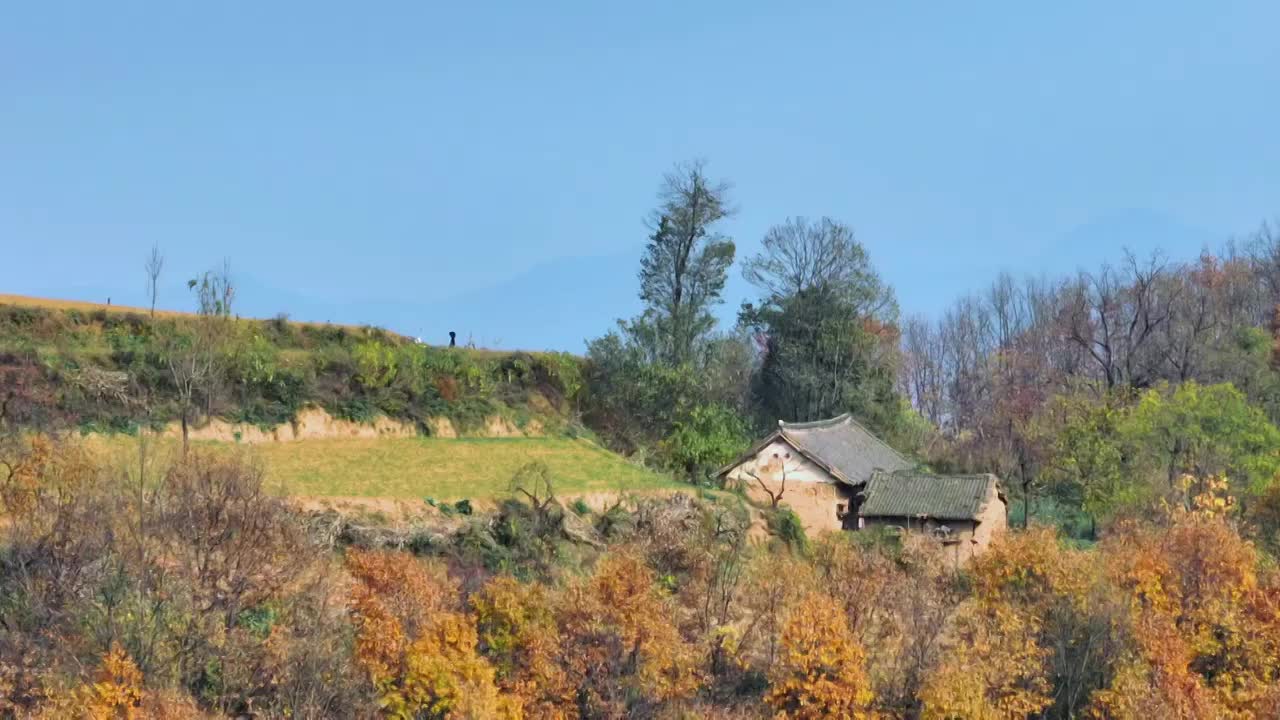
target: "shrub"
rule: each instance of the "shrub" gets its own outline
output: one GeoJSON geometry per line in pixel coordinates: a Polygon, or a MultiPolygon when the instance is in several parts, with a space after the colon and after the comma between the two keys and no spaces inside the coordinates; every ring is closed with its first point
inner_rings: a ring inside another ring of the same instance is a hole
{"type": "Polygon", "coordinates": [[[676,421],[672,430],[662,443],[662,448],[672,465],[683,471],[690,480],[696,482],[703,480],[713,470],[731,461],[748,446],[749,442],[745,427],[737,412],[730,408],[718,405],[704,405],[695,407],[684,417],[676,421]]]}
{"type": "Polygon", "coordinates": [[[364,389],[371,390],[388,387],[395,378],[397,369],[397,356],[394,348],[378,340],[367,340],[360,343],[353,349],[352,353],[357,379],[364,389]]]}
{"type": "Polygon", "coordinates": [[[454,377],[446,375],[440,375],[435,378],[434,383],[440,397],[448,403],[455,403],[459,398],[459,392],[457,380],[454,377]]]}
{"type": "Polygon", "coordinates": [[[769,532],[780,540],[789,548],[802,552],[807,549],[808,543],[803,524],[797,514],[788,507],[782,506],[767,514],[766,521],[769,532]]]}

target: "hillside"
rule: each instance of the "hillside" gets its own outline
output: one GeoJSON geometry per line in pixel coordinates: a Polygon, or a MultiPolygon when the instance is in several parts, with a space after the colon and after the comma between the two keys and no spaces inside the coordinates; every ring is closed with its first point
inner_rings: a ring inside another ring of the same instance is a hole
{"type": "Polygon", "coordinates": [[[211,320],[184,313],[161,312],[154,318],[140,309],[3,295],[0,312],[0,424],[27,429],[78,429],[115,454],[137,453],[134,437],[143,431],[171,449],[180,447],[185,413],[191,443],[218,451],[254,446],[246,452],[266,467],[273,489],[302,497],[486,499],[506,494],[513,473],[528,462],[545,462],[565,493],[630,492],[672,487],[670,479],[632,464],[599,446],[579,423],[574,407],[582,382],[579,358],[560,353],[511,353],[429,346],[380,329],[227,317],[213,319],[219,334],[208,350],[209,374],[192,380],[186,396],[173,357],[184,358],[211,320]]]}
{"type": "Polygon", "coordinates": [[[480,432],[495,416],[522,428],[534,423],[540,432],[556,433],[573,423],[572,402],[581,385],[580,359],[564,353],[509,353],[431,346],[376,328],[293,322],[281,316],[267,321],[224,317],[205,319],[190,314],[166,312],[153,317],[136,309],[74,302],[4,296],[0,304],[0,373],[12,389],[3,420],[20,425],[73,424],[87,431],[134,432],[143,427],[160,428],[187,415],[193,425],[212,417],[265,427],[291,422],[307,407],[321,408],[338,419],[367,423],[383,417],[414,425],[422,434],[432,434],[442,417],[459,434],[480,432]],[[200,369],[199,377],[184,377],[183,366],[176,358],[200,369]]]}

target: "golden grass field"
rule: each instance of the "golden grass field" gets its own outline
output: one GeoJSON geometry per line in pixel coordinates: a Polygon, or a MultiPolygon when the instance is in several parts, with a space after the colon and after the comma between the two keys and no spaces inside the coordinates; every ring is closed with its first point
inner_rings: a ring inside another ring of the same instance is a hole
{"type": "MultiPolygon", "coordinates": [[[[0,293],[0,305],[5,304],[26,307],[36,307],[54,310],[79,310],[85,312],[90,312],[100,310],[111,312],[147,314],[151,311],[147,308],[82,301],[32,297],[26,296],[0,293]]],[[[180,316],[188,313],[157,309],[156,314],[162,316],[180,316]]]]}
{"type": "MultiPolygon", "coordinates": [[[[483,500],[508,496],[510,479],[522,465],[534,461],[544,462],[552,472],[557,494],[565,497],[593,493],[645,492],[689,487],[667,477],[637,466],[587,440],[563,438],[494,438],[452,439],[426,438],[330,439],[244,445],[210,442],[193,443],[193,448],[241,452],[263,464],[272,490],[286,495],[308,497],[353,497],[456,500],[464,498],[483,500]]],[[[127,436],[93,437],[89,444],[118,463],[136,462],[139,439],[127,436]]],[[[149,439],[153,456],[176,454],[180,441],[149,439]]]]}

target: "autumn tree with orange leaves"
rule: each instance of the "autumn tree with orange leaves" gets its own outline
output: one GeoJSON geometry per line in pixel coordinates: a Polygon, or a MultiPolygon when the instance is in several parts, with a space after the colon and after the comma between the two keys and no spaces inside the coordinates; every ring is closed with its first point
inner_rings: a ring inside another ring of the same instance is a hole
{"type": "Polygon", "coordinates": [[[1196,718],[1225,717],[1273,717],[1280,702],[1280,581],[1272,569],[1264,570],[1256,550],[1227,525],[1211,502],[1198,512],[1179,513],[1168,529],[1125,525],[1104,543],[1102,553],[1109,578],[1126,594],[1129,611],[1123,627],[1132,640],[1113,686],[1097,695],[1098,712],[1114,718],[1137,718],[1158,716],[1196,718]]]}
{"type": "Polygon", "coordinates": [[[356,628],[355,657],[376,689],[384,714],[393,718],[441,718],[456,720],[521,716],[518,704],[498,691],[493,667],[477,653],[478,638],[473,619],[460,610],[458,588],[440,565],[428,563],[404,553],[351,550],[347,556],[347,567],[357,583],[352,594],[352,613],[356,628]]]}
{"type": "Polygon", "coordinates": [[[776,712],[776,717],[798,720],[819,720],[823,718],[861,719],[871,717],[869,710],[873,696],[864,668],[865,652],[853,637],[841,607],[828,594],[810,593],[789,612],[781,637],[782,654],[770,677],[771,686],[765,700],[776,712]]]}

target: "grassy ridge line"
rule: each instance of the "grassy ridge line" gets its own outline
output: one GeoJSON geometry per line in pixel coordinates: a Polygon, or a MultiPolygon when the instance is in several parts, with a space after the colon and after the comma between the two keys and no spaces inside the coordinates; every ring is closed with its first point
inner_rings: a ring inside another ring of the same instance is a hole
{"type": "MultiPolygon", "coordinates": [[[[116,314],[134,314],[150,317],[150,309],[124,305],[108,305],[97,302],[35,297],[0,293],[0,304],[56,311],[78,311],[84,313],[100,311],[116,314]]],[[[503,357],[522,352],[535,356],[548,354],[546,350],[525,350],[517,348],[498,349],[484,348],[458,347],[457,351],[464,352],[476,357],[487,358],[503,357]]],[[[353,331],[361,330],[368,326],[297,320],[290,318],[291,324],[315,327],[338,327],[353,331]]],[[[161,318],[195,318],[195,313],[156,308],[155,315],[161,318]]],[[[408,343],[413,338],[383,328],[388,335],[408,343]]],[[[272,318],[258,318],[242,317],[241,322],[268,322],[272,318]]],[[[436,347],[446,347],[440,343],[426,343],[436,347]]]]}
{"type": "MultiPolygon", "coordinates": [[[[149,317],[151,312],[148,308],[84,301],[34,297],[0,293],[0,305],[10,305],[60,311],[68,311],[73,310],[85,313],[100,311],[117,314],[136,314],[149,317]]],[[[154,315],[164,318],[193,318],[195,313],[157,308],[154,315]]],[[[316,327],[341,327],[353,330],[358,329],[362,326],[310,321],[300,321],[290,320],[291,323],[316,327]]],[[[267,318],[242,318],[242,320],[266,322],[267,318]]]]}
{"type": "MultiPolygon", "coordinates": [[[[242,451],[264,463],[270,486],[287,495],[312,497],[433,498],[444,500],[501,498],[509,494],[510,479],[523,464],[541,460],[551,469],[557,495],[566,496],[597,492],[635,492],[687,488],[688,485],[635,465],[589,441],[565,438],[479,438],[449,439],[423,438],[333,439],[240,446],[229,443],[201,442],[195,447],[242,451]]],[[[90,445],[106,452],[117,463],[136,462],[138,439],[126,436],[91,437],[90,445]]],[[[152,440],[152,455],[175,455],[180,444],[174,440],[152,440]]]]}

